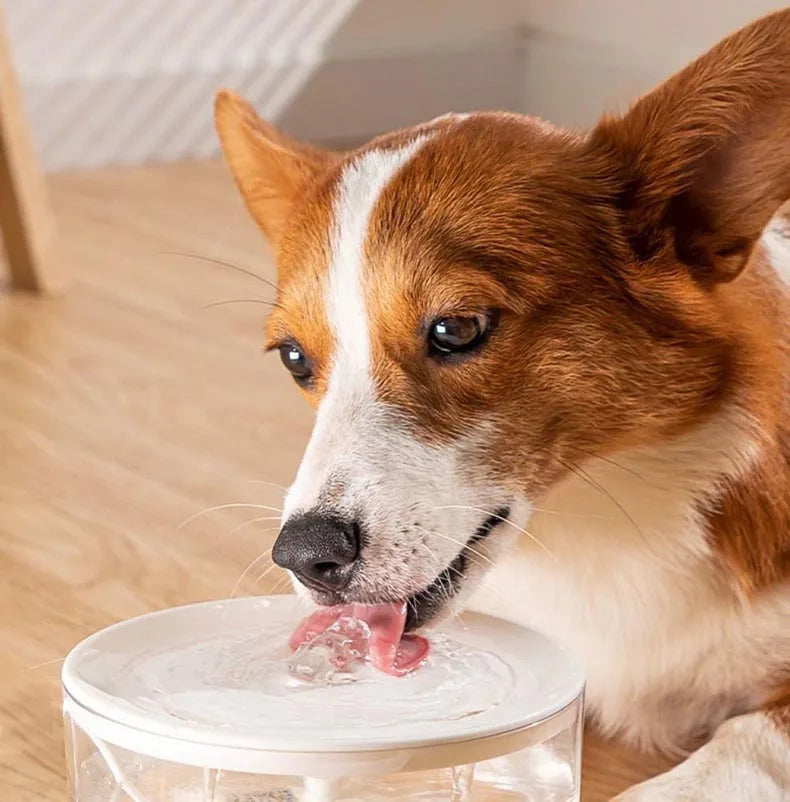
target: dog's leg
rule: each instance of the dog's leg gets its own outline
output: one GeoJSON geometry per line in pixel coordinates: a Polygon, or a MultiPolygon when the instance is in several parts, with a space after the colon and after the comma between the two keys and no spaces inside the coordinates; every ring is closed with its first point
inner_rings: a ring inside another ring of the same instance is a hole
{"type": "Polygon", "coordinates": [[[672,770],[631,788],[616,798],[615,802],[790,802],[790,702],[785,701],[769,710],[740,716],[729,720],[720,726],[713,739],[672,770]]]}

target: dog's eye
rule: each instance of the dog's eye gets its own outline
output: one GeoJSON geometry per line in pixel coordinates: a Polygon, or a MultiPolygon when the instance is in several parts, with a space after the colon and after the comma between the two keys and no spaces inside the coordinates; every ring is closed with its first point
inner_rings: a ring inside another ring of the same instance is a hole
{"type": "Polygon", "coordinates": [[[440,356],[468,352],[478,347],[485,339],[490,329],[490,318],[484,314],[478,314],[471,316],[446,317],[436,320],[431,324],[428,337],[431,351],[436,355],[440,356]]]}
{"type": "Polygon", "coordinates": [[[312,377],[312,372],[305,354],[299,346],[293,343],[287,343],[280,346],[279,351],[282,362],[296,380],[301,383],[308,381],[312,377]]]}

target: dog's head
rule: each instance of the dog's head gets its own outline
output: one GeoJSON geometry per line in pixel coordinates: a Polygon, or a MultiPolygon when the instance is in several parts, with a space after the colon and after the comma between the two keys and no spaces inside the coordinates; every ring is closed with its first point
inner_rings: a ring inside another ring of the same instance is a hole
{"type": "Polygon", "coordinates": [[[605,120],[588,136],[574,136],[527,117],[493,113],[448,116],[383,137],[349,154],[331,153],[299,144],[259,119],[248,104],[227,92],[217,97],[217,125],[226,156],[247,204],[275,250],[279,272],[277,302],[268,324],[268,341],[317,413],[314,431],[288,499],[273,559],[291,570],[319,603],[409,601],[411,628],[435,618],[499,556],[528,520],[532,504],[558,479],[588,458],[680,433],[713,412],[729,396],[745,360],[737,314],[724,287],[743,269],[767,220],[789,191],[786,156],[779,170],[769,150],[788,136],[788,15],[769,25],[738,34],[645,98],[622,118],[605,120]]]}

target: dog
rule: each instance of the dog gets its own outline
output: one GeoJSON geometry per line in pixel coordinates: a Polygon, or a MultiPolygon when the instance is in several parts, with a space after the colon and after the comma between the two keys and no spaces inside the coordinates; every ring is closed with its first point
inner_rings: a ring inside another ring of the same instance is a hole
{"type": "Polygon", "coordinates": [[[216,96],[216,125],[227,162],[252,215],[277,254],[278,290],[266,337],[317,414],[312,436],[287,499],[273,559],[292,572],[298,590],[320,606],[363,604],[408,608],[396,636],[429,626],[460,607],[478,608],[554,634],[575,648],[587,664],[587,707],[592,725],[631,744],[687,756],[674,769],[624,792],[621,802],[790,800],[790,225],[781,207],[790,196],[790,9],[764,18],[729,37],[618,116],[607,116],[583,136],[512,113],[449,114],[340,155],[295,141],[259,118],[248,103],[226,90],[216,96]]]}

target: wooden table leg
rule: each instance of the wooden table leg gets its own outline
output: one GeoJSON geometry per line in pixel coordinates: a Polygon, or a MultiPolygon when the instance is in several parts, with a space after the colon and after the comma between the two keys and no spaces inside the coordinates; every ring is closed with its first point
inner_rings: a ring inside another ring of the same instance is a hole
{"type": "Polygon", "coordinates": [[[0,11],[0,227],[6,254],[12,288],[39,292],[51,292],[60,289],[63,283],[55,250],[55,224],[43,175],[36,160],[24,110],[21,93],[14,70],[9,46],[0,11]]]}

